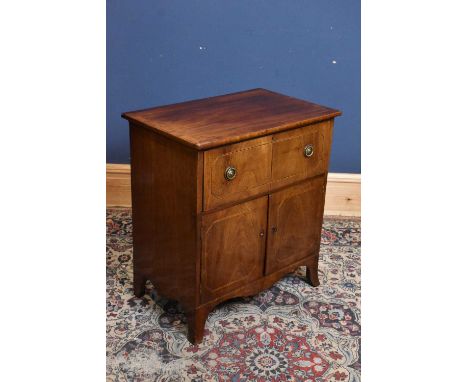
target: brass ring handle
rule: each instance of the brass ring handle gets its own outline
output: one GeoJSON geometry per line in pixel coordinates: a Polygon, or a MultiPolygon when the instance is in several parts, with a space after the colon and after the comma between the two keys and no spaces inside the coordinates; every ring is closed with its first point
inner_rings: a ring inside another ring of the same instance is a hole
{"type": "Polygon", "coordinates": [[[311,144],[309,144],[304,147],[304,153],[305,157],[311,157],[313,155],[314,151],[314,146],[311,144]]]}
{"type": "Polygon", "coordinates": [[[237,170],[236,168],[232,166],[228,166],[225,170],[224,176],[226,180],[230,181],[231,180],[235,178],[237,174],[237,170]]]}

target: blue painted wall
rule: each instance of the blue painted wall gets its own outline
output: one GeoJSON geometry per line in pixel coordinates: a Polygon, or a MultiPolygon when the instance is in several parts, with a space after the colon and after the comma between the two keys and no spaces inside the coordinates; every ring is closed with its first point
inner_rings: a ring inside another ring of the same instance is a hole
{"type": "Polygon", "coordinates": [[[127,122],[120,118],[121,112],[261,87],[342,110],[344,115],[336,119],[330,168],[332,172],[360,172],[360,0],[355,0],[113,0],[107,2],[107,162],[112,163],[129,163],[129,144],[127,122]]]}

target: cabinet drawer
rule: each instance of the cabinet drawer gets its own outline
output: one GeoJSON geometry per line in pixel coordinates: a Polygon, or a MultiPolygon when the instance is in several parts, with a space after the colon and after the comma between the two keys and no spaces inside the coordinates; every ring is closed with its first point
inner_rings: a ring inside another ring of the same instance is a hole
{"type": "Polygon", "coordinates": [[[333,123],[332,121],[326,121],[304,127],[206,151],[204,155],[204,211],[232,202],[241,201],[246,198],[276,190],[281,187],[327,172],[333,123]]]}
{"type": "Polygon", "coordinates": [[[327,171],[331,139],[332,125],[332,121],[326,121],[290,131],[273,135],[272,140],[272,187],[277,188],[287,184],[318,175],[327,171]]]}
{"type": "Polygon", "coordinates": [[[229,202],[233,202],[264,192],[268,192],[271,180],[272,136],[268,136],[260,138],[207,151],[204,154],[204,209],[206,210],[229,202]]]}

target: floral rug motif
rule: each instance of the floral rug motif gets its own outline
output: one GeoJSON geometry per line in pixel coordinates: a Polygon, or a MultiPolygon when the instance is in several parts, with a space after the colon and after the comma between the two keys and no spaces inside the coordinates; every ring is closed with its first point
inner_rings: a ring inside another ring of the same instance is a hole
{"type": "Polygon", "coordinates": [[[293,274],[288,275],[268,289],[255,296],[231,300],[219,305],[210,313],[205,326],[205,335],[202,343],[195,347],[187,341],[185,316],[176,302],[159,297],[149,282],[144,298],[133,296],[132,277],[132,236],[131,209],[107,209],[107,381],[132,382],[155,381],[204,381],[263,382],[272,381],[323,382],[334,381],[351,382],[360,381],[360,223],[357,219],[326,218],[323,227],[319,270],[320,286],[315,288],[304,282],[305,268],[301,267],[293,274]]]}

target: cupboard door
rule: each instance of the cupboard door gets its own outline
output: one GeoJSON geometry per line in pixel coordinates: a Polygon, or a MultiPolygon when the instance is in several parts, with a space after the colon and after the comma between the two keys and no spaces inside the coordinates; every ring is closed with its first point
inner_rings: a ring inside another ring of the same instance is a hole
{"type": "Polygon", "coordinates": [[[212,213],[207,214],[202,217],[202,245],[201,268],[201,283],[202,301],[205,302],[222,295],[247,283],[263,276],[266,237],[268,196],[260,198],[212,213]]]}
{"type": "Polygon", "coordinates": [[[266,275],[290,265],[295,262],[312,255],[318,255],[320,242],[324,203],[326,176],[320,176],[270,195],[269,206],[268,237],[266,263],[266,275]]]}

